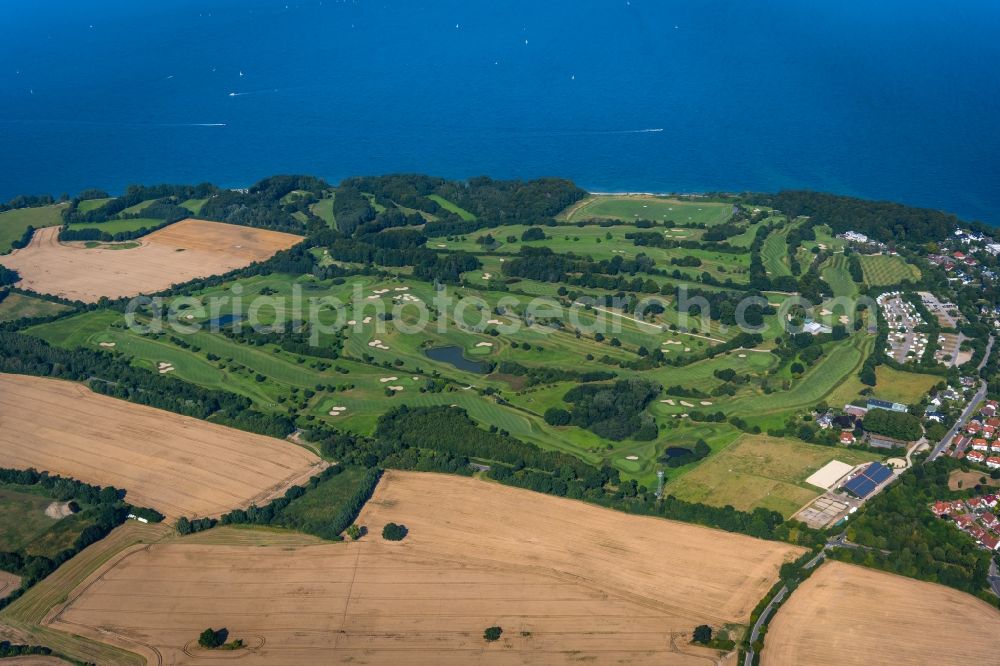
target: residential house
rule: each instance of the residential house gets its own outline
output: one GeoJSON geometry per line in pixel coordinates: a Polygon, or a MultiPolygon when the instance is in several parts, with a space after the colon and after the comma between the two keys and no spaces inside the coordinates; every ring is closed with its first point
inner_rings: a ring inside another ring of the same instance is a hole
{"type": "Polygon", "coordinates": [[[980,520],[983,525],[988,528],[992,528],[996,526],[1000,522],[994,514],[988,511],[983,513],[980,520]]]}
{"type": "Polygon", "coordinates": [[[1000,549],[1000,538],[991,533],[987,533],[981,540],[980,543],[989,550],[994,551],[1000,549]]]}
{"type": "Polygon", "coordinates": [[[972,439],[971,448],[975,451],[987,452],[989,450],[990,446],[986,439],[981,438],[972,439]]]}
{"type": "Polygon", "coordinates": [[[844,410],[845,413],[859,419],[863,419],[866,414],[868,410],[866,408],[853,405],[845,405],[844,410]]]}
{"type": "Polygon", "coordinates": [[[1000,456],[990,456],[985,460],[987,467],[993,469],[1000,469],[1000,456]]]}
{"type": "Polygon", "coordinates": [[[949,513],[951,505],[950,503],[938,500],[932,505],[931,510],[934,515],[939,516],[945,515],[949,513]]]}
{"type": "Polygon", "coordinates": [[[984,463],[986,456],[982,453],[978,451],[971,451],[966,455],[966,459],[972,462],[977,463],[984,463]]]}
{"type": "Polygon", "coordinates": [[[966,504],[969,509],[973,511],[980,511],[986,508],[985,504],[981,498],[977,497],[974,497],[966,500],[966,504]]]}
{"type": "Polygon", "coordinates": [[[852,432],[845,431],[840,434],[840,443],[847,445],[853,445],[856,440],[852,432]]]}

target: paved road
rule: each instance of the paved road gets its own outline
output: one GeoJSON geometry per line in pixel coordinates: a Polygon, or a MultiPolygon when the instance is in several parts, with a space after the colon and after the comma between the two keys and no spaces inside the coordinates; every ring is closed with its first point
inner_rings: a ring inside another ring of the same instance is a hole
{"type": "Polygon", "coordinates": [[[994,594],[1000,598],[1000,572],[997,567],[995,559],[992,559],[990,565],[988,581],[994,594]]]}
{"type": "MultiPolygon", "coordinates": [[[[946,435],[934,448],[926,460],[931,461],[937,458],[946,449],[953,438],[970,418],[977,404],[985,398],[987,388],[987,384],[984,380],[980,380],[980,388],[970,401],[960,417],[946,435]]],[[[977,370],[981,370],[985,365],[989,358],[994,342],[994,337],[991,336],[981,362],[978,366],[977,370]]]]}
{"type": "Polygon", "coordinates": [[[770,615],[776,604],[780,604],[788,592],[787,586],[783,586],[760,615],[751,632],[750,639],[751,646],[748,649],[745,656],[744,666],[752,666],[755,652],[752,646],[753,642],[757,640],[761,629],[764,623],[770,615]]]}
{"type": "MultiPolygon", "coordinates": [[[[775,606],[780,604],[788,593],[788,586],[783,586],[771,601],[758,618],[752,629],[750,636],[750,646],[745,656],[744,666],[752,666],[754,655],[753,642],[757,640],[764,624],[774,610],[775,606]]],[[[803,569],[809,569],[813,567],[826,556],[822,551],[811,560],[804,565],[803,569]]]]}

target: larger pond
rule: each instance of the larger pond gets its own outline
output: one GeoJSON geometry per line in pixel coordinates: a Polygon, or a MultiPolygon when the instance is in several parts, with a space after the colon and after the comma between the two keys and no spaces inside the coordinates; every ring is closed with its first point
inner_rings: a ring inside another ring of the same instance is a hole
{"type": "Polygon", "coordinates": [[[480,374],[486,374],[487,370],[483,363],[467,359],[464,355],[462,348],[455,346],[448,346],[444,347],[438,347],[425,350],[425,355],[429,358],[436,361],[447,363],[460,370],[480,374]]]}

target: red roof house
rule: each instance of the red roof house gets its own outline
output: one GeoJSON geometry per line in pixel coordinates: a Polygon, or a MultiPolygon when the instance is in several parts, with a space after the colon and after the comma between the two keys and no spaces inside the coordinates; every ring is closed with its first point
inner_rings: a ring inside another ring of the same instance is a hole
{"type": "Polygon", "coordinates": [[[856,440],[852,432],[845,431],[840,434],[840,443],[848,445],[854,444],[856,440]]]}
{"type": "Polygon", "coordinates": [[[971,451],[966,455],[966,459],[977,463],[981,463],[985,460],[986,456],[982,453],[978,451],[971,451]]]}
{"type": "Polygon", "coordinates": [[[1000,547],[1000,538],[999,538],[991,533],[987,533],[980,541],[983,546],[991,550],[998,550],[1000,547]]]}

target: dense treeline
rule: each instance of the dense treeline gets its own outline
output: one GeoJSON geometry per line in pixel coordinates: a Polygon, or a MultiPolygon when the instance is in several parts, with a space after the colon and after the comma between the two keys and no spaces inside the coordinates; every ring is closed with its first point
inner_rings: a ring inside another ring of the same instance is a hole
{"type": "Polygon", "coordinates": [[[4,212],[17,209],[39,207],[55,204],[54,198],[50,195],[19,195],[4,203],[0,201],[0,212],[4,212]]]}
{"type": "MultiPolygon", "coordinates": [[[[667,249],[677,248],[695,250],[702,250],[732,254],[747,254],[747,249],[731,245],[725,242],[717,242],[707,243],[696,240],[686,240],[669,238],[660,233],[652,232],[627,232],[624,238],[632,240],[636,247],[655,247],[667,249]]],[[[706,240],[707,233],[701,240],[706,240]]],[[[714,230],[719,227],[713,227],[709,230],[714,230]]]]}
{"type": "MultiPolygon", "coordinates": [[[[50,648],[44,646],[24,644],[16,644],[6,640],[0,641],[0,659],[12,658],[23,656],[47,656],[57,654],[50,648]]],[[[78,664],[83,662],[73,660],[69,663],[74,663],[78,664]]],[[[61,660],[65,658],[60,655],[61,660]]]]}
{"type": "Polygon", "coordinates": [[[291,517],[285,513],[285,509],[294,502],[318,488],[343,472],[343,466],[335,465],[328,468],[318,475],[312,477],[306,486],[293,486],[286,491],[283,497],[274,500],[262,507],[251,506],[247,509],[236,509],[222,516],[219,522],[224,525],[239,524],[274,525],[302,531],[329,540],[341,540],[340,534],[355,521],[363,506],[371,496],[382,474],[382,469],[374,468],[366,470],[354,493],[339,506],[329,508],[336,511],[329,518],[317,523],[299,520],[291,517]]]}
{"type": "Polygon", "coordinates": [[[330,186],[325,181],[310,176],[290,175],[280,175],[261,180],[246,191],[225,190],[215,193],[203,205],[199,214],[202,218],[246,226],[264,228],[293,233],[304,233],[314,228],[326,228],[326,223],[311,211],[311,205],[323,197],[330,186]],[[282,204],[282,198],[294,192],[303,193],[282,204]],[[308,221],[304,223],[295,217],[295,212],[305,216],[308,221]]]}
{"type": "Polygon", "coordinates": [[[14,284],[20,280],[20,275],[16,270],[10,269],[4,266],[0,265],[0,286],[2,286],[14,284]]]}
{"type": "Polygon", "coordinates": [[[644,409],[662,389],[658,383],[637,378],[629,378],[609,384],[580,384],[565,394],[562,400],[573,405],[568,423],[590,430],[601,437],[617,441],[630,437],[637,440],[650,440],[655,438],[658,432],[655,420],[644,409]]]}
{"type": "Polygon", "coordinates": [[[437,194],[484,220],[504,225],[521,224],[529,225],[543,224],[570,205],[585,197],[587,193],[567,179],[545,178],[530,181],[510,180],[495,180],[484,176],[470,179],[466,182],[447,181],[438,188],[437,194]]]}
{"type": "Polygon", "coordinates": [[[534,366],[525,366],[517,362],[504,360],[499,363],[496,369],[499,373],[517,376],[526,377],[525,385],[530,386],[567,381],[586,382],[605,381],[616,377],[615,373],[608,371],[591,371],[579,372],[551,366],[538,367],[534,366]]]}
{"type": "MultiPolygon", "coordinates": [[[[268,325],[259,330],[252,326],[243,326],[238,329],[227,327],[221,329],[220,333],[226,337],[243,344],[258,346],[273,344],[290,353],[320,358],[337,359],[341,356],[344,339],[341,335],[343,331],[331,337],[330,342],[327,346],[312,343],[312,324],[299,321],[268,325]]],[[[205,322],[204,327],[211,328],[209,322],[205,322]]]]}
{"type": "Polygon", "coordinates": [[[98,227],[91,227],[79,229],[62,228],[57,236],[60,241],[86,241],[119,242],[133,240],[152,233],[188,216],[188,214],[178,218],[164,221],[158,224],[133,230],[111,233],[104,231],[98,227]]]}
{"type": "Polygon", "coordinates": [[[866,431],[895,439],[906,441],[917,441],[924,433],[918,418],[906,412],[898,412],[882,409],[870,409],[863,419],[863,426],[866,431]]]}
{"type": "MultiPolygon", "coordinates": [[[[95,209],[86,212],[79,210],[80,197],[72,200],[69,207],[63,211],[62,216],[65,223],[99,223],[118,218],[158,217],[154,215],[147,215],[145,210],[132,214],[123,214],[123,210],[149,200],[156,200],[150,206],[158,206],[161,211],[172,211],[177,208],[176,204],[189,199],[198,199],[210,197],[218,191],[214,185],[205,183],[198,185],[172,185],[164,184],[151,186],[137,185],[129,185],[122,195],[95,209]]],[[[184,211],[181,219],[191,214],[185,209],[180,209],[184,211]]]]}
{"type": "Polygon", "coordinates": [[[946,456],[932,462],[915,466],[884,491],[867,502],[862,510],[853,519],[847,533],[849,539],[870,549],[835,549],[830,551],[831,556],[844,560],[918,579],[939,583],[974,594],[996,606],[998,600],[987,591],[990,556],[988,552],[977,547],[972,538],[962,532],[949,520],[936,518],[927,507],[935,501],[961,496],[948,488],[949,472],[960,464],[946,456]]]}
{"type": "Polygon", "coordinates": [[[553,252],[551,248],[523,246],[517,256],[504,262],[503,269],[504,275],[526,278],[548,282],[566,281],[569,273],[597,273],[606,275],[633,274],[639,272],[647,272],[654,267],[654,260],[642,253],[629,260],[619,255],[610,259],[597,261],[570,253],[561,254],[553,252]]]}
{"type": "Polygon", "coordinates": [[[375,211],[368,198],[364,196],[360,190],[354,187],[342,185],[338,190],[335,198],[333,210],[338,229],[346,234],[352,234],[358,226],[375,219],[375,211]]]}
{"type": "Polygon", "coordinates": [[[283,437],[294,431],[294,425],[289,418],[279,415],[266,415],[252,410],[250,400],[246,397],[221,391],[214,391],[131,366],[128,358],[86,349],[67,350],[51,346],[42,340],[13,331],[0,331],[0,372],[62,378],[86,383],[94,392],[203,419],[270,436],[283,437]]]}
{"type": "Polygon", "coordinates": [[[423,235],[400,231],[388,233],[370,234],[357,237],[347,237],[336,231],[328,230],[313,237],[315,243],[327,246],[330,257],[336,260],[367,265],[396,266],[413,266],[413,276],[419,279],[431,282],[437,281],[455,284],[460,283],[462,273],[480,268],[481,264],[475,256],[464,252],[439,253],[424,247],[420,239],[427,240],[423,235]]]}
{"type": "Polygon", "coordinates": [[[488,431],[480,429],[468,417],[464,409],[442,406],[414,409],[403,406],[379,416],[374,438],[387,443],[397,443],[407,447],[432,449],[467,458],[481,457],[522,468],[529,467],[550,472],[554,472],[566,467],[578,474],[588,473],[594,469],[573,455],[544,451],[499,431],[488,431]]]}
{"type": "Polygon", "coordinates": [[[11,242],[11,247],[14,249],[21,249],[26,247],[29,245],[35,231],[35,229],[32,225],[28,225],[20,237],[11,242]]]}
{"type": "MultiPolygon", "coordinates": [[[[886,242],[910,242],[921,243],[948,238],[961,221],[953,215],[932,209],[912,207],[892,202],[872,201],[843,196],[809,191],[783,191],[776,194],[749,194],[748,199],[754,203],[779,209],[792,219],[798,216],[808,216],[813,223],[829,225],[836,234],[850,230],[858,231],[877,241],[886,242]]],[[[979,228],[983,225],[973,225],[979,228]]]]}

